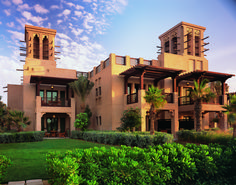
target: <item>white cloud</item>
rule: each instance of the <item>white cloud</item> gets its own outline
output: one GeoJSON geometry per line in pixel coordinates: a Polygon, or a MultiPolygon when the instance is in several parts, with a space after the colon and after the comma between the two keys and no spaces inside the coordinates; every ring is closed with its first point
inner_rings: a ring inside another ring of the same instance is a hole
{"type": "Polygon", "coordinates": [[[67,5],[71,7],[75,6],[76,5],[70,2],[65,2],[67,5]]]}
{"type": "Polygon", "coordinates": [[[70,28],[72,33],[76,36],[81,35],[84,30],[83,29],[75,28],[74,28],[73,24],[69,23],[69,28],[70,28]]]}
{"type": "Polygon", "coordinates": [[[27,4],[22,4],[24,5],[19,5],[17,8],[18,11],[27,10],[33,9],[27,4]]]}
{"type": "Polygon", "coordinates": [[[88,41],[90,39],[86,36],[84,36],[79,39],[83,41],[88,41]]]}
{"type": "Polygon", "coordinates": [[[43,21],[47,20],[49,18],[46,18],[48,17],[44,18],[37,16],[33,16],[30,12],[26,11],[25,10],[22,14],[26,19],[38,24],[39,26],[42,25],[43,21]]]}
{"type": "Polygon", "coordinates": [[[14,22],[11,22],[6,24],[8,27],[14,27],[14,25],[15,27],[14,22]]]}
{"type": "Polygon", "coordinates": [[[58,14],[59,17],[63,16],[67,17],[71,12],[71,10],[67,9],[66,9],[60,14],[58,14]]]}
{"type": "Polygon", "coordinates": [[[86,15],[84,20],[83,25],[87,30],[87,32],[91,32],[93,28],[94,27],[88,24],[93,23],[91,24],[95,23],[96,20],[95,19],[94,15],[90,14],[92,13],[87,13],[87,15],[86,15]]]}
{"type": "Polygon", "coordinates": [[[80,5],[76,5],[75,8],[78,10],[83,10],[84,8],[84,7],[80,5]]]}
{"type": "Polygon", "coordinates": [[[77,17],[80,17],[84,14],[80,11],[74,11],[74,12],[77,17]]]}
{"type": "Polygon", "coordinates": [[[0,1],[3,3],[1,4],[4,4],[6,6],[11,6],[11,2],[8,0],[3,1],[5,0],[0,1]]]}
{"type": "Polygon", "coordinates": [[[58,25],[64,21],[61,20],[57,20],[57,23],[58,25]]]}
{"type": "Polygon", "coordinates": [[[53,5],[49,8],[54,9],[59,9],[61,8],[57,5],[53,5]]]}
{"type": "Polygon", "coordinates": [[[57,36],[62,39],[72,40],[70,37],[63,33],[57,33],[57,36]]]}
{"type": "Polygon", "coordinates": [[[24,34],[21,32],[9,30],[7,31],[12,34],[11,38],[13,38],[11,39],[15,41],[18,40],[24,40],[24,34]]]}
{"type": "Polygon", "coordinates": [[[11,15],[10,10],[5,9],[4,12],[7,16],[10,16],[11,15]]]}
{"type": "Polygon", "coordinates": [[[93,1],[91,0],[83,0],[83,2],[86,2],[91,3],[93,1]]]}
{"type": "Polygon", "coordinates": [[[38,13],[45,14],[49,12],[49,10],[45,9],[45,8],[38,4],[37,3],[34,7],[35,11],[38,13]]]}
{"type": "Polygon", "coordinates": [[[23,1],[21,0],[12,0],[13,3],[17,5],[22,4],[23,4],[23,1]]]}

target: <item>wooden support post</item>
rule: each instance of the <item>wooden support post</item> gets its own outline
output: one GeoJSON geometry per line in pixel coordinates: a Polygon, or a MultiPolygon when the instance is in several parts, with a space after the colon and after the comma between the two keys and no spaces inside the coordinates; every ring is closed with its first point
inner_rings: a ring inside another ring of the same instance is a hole
{"type": "Polygon", "coordinates": [[[225,89],[226,91],[225,86],[225,80],[220,82],[222,83],[222,95],[225,95],[225,89]]]}
{"type": "Polygon", "coordinates": [[[172,86],[173,92],[177,92],[177,88],[176,77],[172,77],[172,86]]]}
{"type": "Polygon", "coordinates": [[[144,89],[144,85],[143,80],[145,79],[143,79],[145,72],[146,71],[142,71],[141,73],[140,80],[140,89],[144,89]]]}

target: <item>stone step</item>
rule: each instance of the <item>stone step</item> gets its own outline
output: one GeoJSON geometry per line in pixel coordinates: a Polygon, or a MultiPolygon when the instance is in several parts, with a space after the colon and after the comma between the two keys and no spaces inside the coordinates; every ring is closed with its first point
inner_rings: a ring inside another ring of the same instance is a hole
{"type": "Polygon", "coordinates": [[[8,182],[8,185],[25,185],[25,181],[15,181],[13,182],[8,182]]]}
{"type": "Polygon", "coordinates": [[[24,181],[18,181],[12,182],[8,182],[8,185],[44,185],[42,179],[36,179],[32,180],[27,180],[26,182],[24,181]]]}
{"type": "Polygon", "coordinates": [[[26,181],[26,185],[43,185],[43,183],[42,179],[36,179],[34,180],[28,180],[26,181]]]}

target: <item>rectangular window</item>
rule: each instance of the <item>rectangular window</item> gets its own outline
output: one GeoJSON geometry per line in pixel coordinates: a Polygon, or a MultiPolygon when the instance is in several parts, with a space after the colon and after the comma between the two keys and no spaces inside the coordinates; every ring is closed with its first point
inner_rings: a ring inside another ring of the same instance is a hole
{"type": "Polygon", "coordinates": [[[98,88],[96,88],[96,96],[98,96],[98,88]]]}
{"type": "Polygon", "coordinates": [[[128,94],[131,94],[131,85],[132,84],[128,83],[128,94]]]}
{"type": "Polygon", "coordinates": [[[140,88],[140,84],[135,84],[135,93],[138,93],[138,91],[140,88]]]}
{"type": "Polygon", "coordinates": [[[177,37],[173,37],[172,40],[172,52],[173,54],[177,54],[177,37]]]}
{"type": "Polygon", "coordinates": [[[101,118],[101,116],[99,116],[99,121],[100,125],[102,125],[101,118]]]}
{"type": "Polygon", "coordinates": [[[101,87],[99,87],[99,95],[101,95],[101,87]]]}
{"type": "Polygon", "coordinates": [[[42,90],[40,90],[40,94],[42,102],[44,99],[44,91],[42,90]]]}
{"type": "Polygon", "coordinates": [[[126,57],[116,56],[116,64],[122,65],[126,65],[125,58],[126,57]]]}
{"type": "Polygon", "coordinates": [[[133,66],[138,65],[139,64],[139,60],[134,58],[130,58],[130,65],[133,66]]]}
{"type": "Polygon", "coordinates": [[[165,53],[169,53],[169,40],[165,42],[164,47],[164,51],[165,53]]]}

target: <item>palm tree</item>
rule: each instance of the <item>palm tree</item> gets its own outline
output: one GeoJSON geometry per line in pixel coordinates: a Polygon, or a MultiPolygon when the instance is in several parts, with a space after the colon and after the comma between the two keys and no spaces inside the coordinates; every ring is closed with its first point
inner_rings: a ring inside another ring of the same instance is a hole
{"type": "Polygon", "coordinates": [[[13,125],[14,123],[17,128],[19,132],[20,130],[21,132],[22,128],[26,128],[28,124],[29,126],[31,122],[29,121],[29,117],[26,117],[24,114],[24,112],[15,110],[14,111],[10,111],[11,121],[12,119],[13,125]]]}
{"type": "Polygon", "coordinates": [[[202,102],[209,102],[210,100],[211,99],[215,97],[215,93],[213,93],[209,87],[207,87],[208,82],[210,82],[206,79],[204,79],[198,84],[194,79],[194,88],[189,88],[190,94],[189,93],[190,98],[192,98],[194,102],[195,119],[196,121],[196,131],[201,131],[202,127],[202,114],[201,116],[202,110],[202,102]]]}
{"type": "Polygon", "coordinates": [[[75,81],[68,84],[70,85],[70,86],[73,90],[80,98],[82,103],[81,106],[82,112],[84,112],[85,106],[85,101],[87,97],[90,93],[94,85],[94,83],[89,81],[87,77],[81,76],[75,81]]]}
{"type": "Polygon", "coordinates": [[[230,97],[230,101],[229,105],[226,105],[222,107],[226,109],[226,113],[228,114],[228,121],[232,123],[233,129],[233,137],[236,137],[236,95],[234,95],[230,97]]]}
{"type": "Polygon", "coordinates": [[[144,97],[147,103],[149,103],[151,105],[149,110],[151,123],[150,126],[150,134],[153,135],[154,135],[154,126],[155,116],[158,110],[158,108],[163,107],[166,102],[165,97],[166,96],[162,94],[163,90],[164,89],[159,89],[158,87],[154,87],[153,84],[149,89],[149,91],[146,91],[146,95],[144,97]]]}

